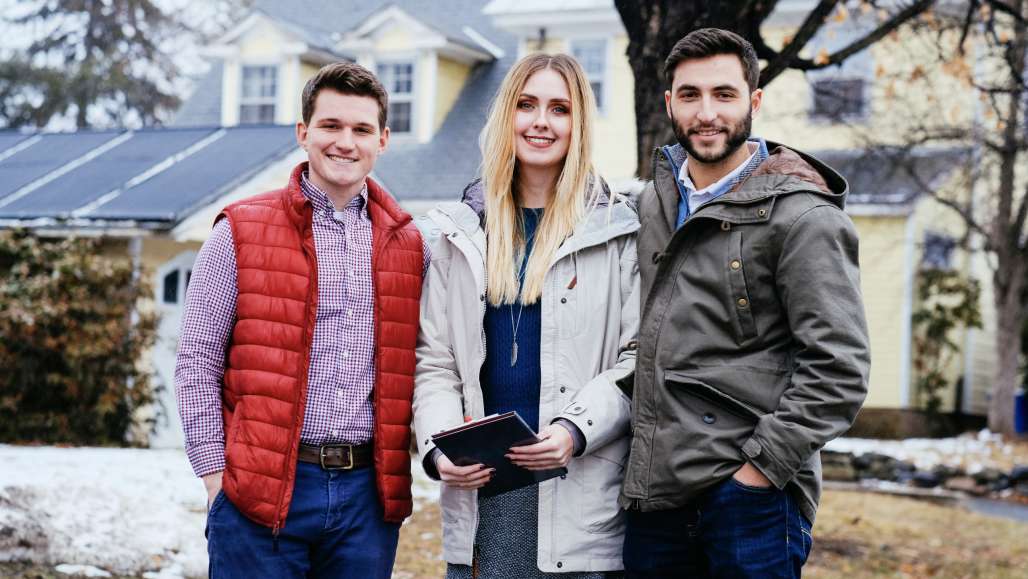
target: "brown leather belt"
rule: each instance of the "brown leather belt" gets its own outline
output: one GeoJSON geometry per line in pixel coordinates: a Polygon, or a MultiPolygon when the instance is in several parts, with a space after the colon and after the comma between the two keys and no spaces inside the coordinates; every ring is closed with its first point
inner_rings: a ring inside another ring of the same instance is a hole
{"type": "Polygon", "coordinates": [[[298,455],[299,461],[317,464],[326,470],[351,470],[373,466],[373,446],[370,442],[362,445],[334,444],[320,446],[300,445],[298,455]]]}

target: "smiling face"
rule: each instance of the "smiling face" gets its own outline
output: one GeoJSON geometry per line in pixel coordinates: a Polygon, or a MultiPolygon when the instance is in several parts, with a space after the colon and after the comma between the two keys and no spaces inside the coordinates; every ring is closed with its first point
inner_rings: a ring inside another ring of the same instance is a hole
{"type": "Polygon", "coordinates": [[[675,69],[671,90],[665,93],[666,108],[673,125],[678,142],[685,148],[691,159],[708,164],[717,164],[746,152],[744,145],[750,134],[753,114],[759,110],[762,94],[760,89],[750,91],[740,59],[732,54],[722,54],[704,58],[683,60],[675,69]]]}
{"type": "Polygon", "coordinates": [[[385,150],[389,134],[388,128],[379,130],[379,109],[377,101],[370,97],[343,94],[335,90],[326,88],[318,93],[309,123],[297,123],[297,141],[308,152],[310,180],[335,202],[340,201],[347,202],[360,191],[366,177],[372,170],[379,154],[385,150]]]}
{"type": "Polygon", "coordinates": [[[567,84],[559,74],[552,69],[546,68],[533,73],[527,80],[518,98],[514,119],[515,155],[521,171],[537,169],[551,169],[562,166],[569,149],[572,129],[571,100],[567,84]]]}

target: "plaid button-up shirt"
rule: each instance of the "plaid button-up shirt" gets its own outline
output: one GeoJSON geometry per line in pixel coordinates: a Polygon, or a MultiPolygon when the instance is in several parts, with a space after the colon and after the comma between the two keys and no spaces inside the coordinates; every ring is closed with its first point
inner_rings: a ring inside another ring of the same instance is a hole
{"type": "MultiPolygon", "coordinates": [[[[300,439],[305,444],[364,443],[371,439],[374,425],[371,395],[374,384],[374,292],[371,268],[372,226],[367,209],[367,185],[343,210],[336,210],[325,193],[312,184],[304,173],[300,187],[313,206],[313,228],[318,268],[318,301],[309,368],[307,401],[300,439]]],[[[217,224],[196,258],[187,293],[175,373],[175,383],[184,432],[186,451],[196,476],[203,476],[224,469],[224,433],[221,392],[227,349],[236,319],[237,273],[231,227],[226,219],[217,224]]],[[[427,244],[424,248],[424,265],[426,273],[430,256],[427,244]]]]}

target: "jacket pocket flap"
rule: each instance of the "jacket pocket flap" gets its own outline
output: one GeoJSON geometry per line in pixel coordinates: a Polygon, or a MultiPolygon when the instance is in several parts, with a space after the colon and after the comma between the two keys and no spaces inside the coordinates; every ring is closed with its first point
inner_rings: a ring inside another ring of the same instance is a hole
{"type": "Polygon", "coordinates": [[[664,377],[665,383],[686,390],[690,394],[739,417],[755,422],[759,420],[763,413],[746,403],[713,387],[674,371],[666,371],[664,377]]]}

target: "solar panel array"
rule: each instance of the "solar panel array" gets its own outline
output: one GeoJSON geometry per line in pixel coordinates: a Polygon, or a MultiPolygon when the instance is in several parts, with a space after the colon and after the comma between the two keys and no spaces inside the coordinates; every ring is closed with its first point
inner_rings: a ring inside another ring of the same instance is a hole
{"type": "Polygon", "coordinates": [[[183,159],[158,175],[128,190],[89,215],[94,218],[143,220],[147,219],[172,220],[190,208],[214,201],[218,195],[245,180],[297,146],[294,127],[238,127],[226,130],[224,135],[196,153],[183,159]]]}
{"type": "Polygon", "coordinates": [[[0,132],[0,219],[66,218],[72,216],[97,219],[177,222],[191,209],[210,202],[296,148],[294,127],[289,126],[257,126],[232,128],[148,129],[131,133],[115,132],[86,132],[42,135],[37,142],[5,158],[2,154],[27,136],[0,132]]]}
{"type": "Polygon", "coordinates": [[[11,195],[33,182],[72,162],[120,135],[120,132],[93,132],[54,134],[45,135],[37,142],[0,162],[0,206],[11,195]]]}

